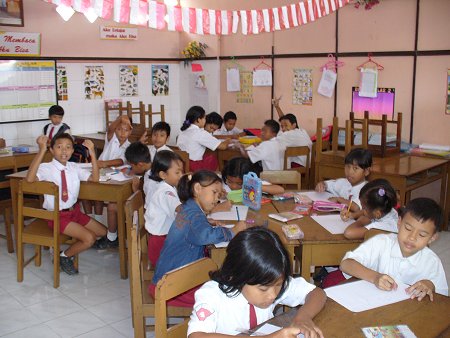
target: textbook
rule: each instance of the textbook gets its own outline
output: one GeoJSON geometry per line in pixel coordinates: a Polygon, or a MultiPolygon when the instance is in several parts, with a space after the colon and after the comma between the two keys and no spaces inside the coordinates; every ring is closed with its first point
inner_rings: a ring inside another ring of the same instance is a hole
{"type": "Polygon", "coordinates": [[[292,211],[283,212],[279,213],[274,213],[267,215],[271,218],[278,220],[282,222],[286,222],[297,219],[301,218],[305,215],[309,215],[310,211],[310,206],[307,206],[298,204],[295,207],[292,211]]]}
{"type": "Polygon", "coordinates": [[[364,334],[366,338],[417,338],[416,336],[410,329],[407,325],[395,325],[391,326],[381,326],[361,328],[364,334]]]}

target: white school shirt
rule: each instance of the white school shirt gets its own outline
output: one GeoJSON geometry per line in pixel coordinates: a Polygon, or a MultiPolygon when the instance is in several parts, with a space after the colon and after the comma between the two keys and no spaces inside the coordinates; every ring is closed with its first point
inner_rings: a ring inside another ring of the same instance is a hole
{"type": "Polygon", "coordinates": [[[392,209],[392,210],[380,219],[371,220],[371,223],[365,226],[367,230],[372,229],[372,228],[397,233],[398,231],[398,219],[399,219],[397,211],[393,208],[392,209]]]}
{"type": "MultiPolygon", "coordinates": [[[[347,252],[343,259],[353,259],[369,269],[391,276],[395,280],[411,285],[421,280],[429,280],[434,283],[436,293],[448,296],[448,286],[444,270],[440,259],[432,250],[426,247],[409,257],[403,257],[398,241],[397,234],[382,234],[373,237],[362,243],[359,247],[352,251],[347,252]]],[[[350,278],[350,275],[344,274],[345,278],[350,278]]]]}
{"type": "MultiPolygon", "coordinates": [[[[80,181],[87,181],[91,175],[89,171],[81,168],[75,163],[71,162],[67,162],[65,166],[55,159],[48,163],[42,163],[40,164],[36,175],[39,181],[47,181],[55,183],[59,188],[59,210],[71,208],[77,201],[80,187],[80,181]],[[62,194],[61,174],[61,170],[65,170],[68,194],[68,200],[64,203],[61,198],[62,194]]],[[[50,210],[54,210],[54,198],[50,195],[44,195],[44,199],[43,208],[50,210]]]]}
{"type": "Polygon", "coordinates": [[[225,136],[237,135],[243,132],[242,130],[236,127],[233,127],[233,129],[229,131],[226,128],[224,124],[223,124],[221,128],[213,132],[213,135],[227,135],[225,136]]]}
{"type": "Polygon", "coordinates": [[[153,195],[159,182],[153,180],[149,178],[150,174],[151,174],[151,170],[148,170],[144,175],[143,191],[145,196],[145,206],[146,210],[150,201],[151,196],[153,195]]]}
{"type": "Polygon", "coordinates": [[[125,153],[126,148],[130,145],[130,142],[127,140],[121,145],[115,133],[113,133],[111,140],[108,140],[108,136],[106,133],[105,139],[105,143],[103,151],[99,157],[98,160],[102,161],[106,161],[118,159],[122,159],[123,163],[126,164],[125,153]]]}
{"type": "Polygon", "coordinates": [[[352,202],[356,204],[361,208],[361,203],[359,197],[361,188],[368,182],[364,181],[354,186],[351,185],[349,181],[345,178],[342,178],[334,180],[329,180],[325,181],[326,187],[326,191],[330,192],[333,196],[337,197],[341,197],[347,199],[352,195],[352,202]]]}
{"type": "Polygon", "coordinates": [[[199,161],[203,159],[204,153],[207,147],[213,151],[220,145],[222,141],[217,139],[210,134],[202,128],[199,128],[196,124],[191,124],[188,128],[180,133],[177,140],[177,145],[181,150],[186,151],[189,155],[189,159],[193,161],[199,161]]]}
{"type": "MultiPolygon", "coordinates": [[[[47,131],[45,135],[45,136],[49,137],[50,133],[52,128],[54,128],[52,136],[53,138],[56,135],[59,130],[63,125],[62,121],[60,124],[56,125],[55,125],[52,123],[48,124],[47,131]]],[[[71,134],[71,131],[69,127],[65,132],[66,133],[71,134]]]]}
{"type": "MultiPolygon", "coordinates": [[[[277,139],[281,144],[284,150],[288,147],[308,146],[311,152],[312,143],[309,136],[305,130],[301,128],[295,128],[295,129],[278,134],[277,139]]],[[[306,166],[306,156],[298,156],[294,157],[288,157],[288,166],[290,167],[293,162],[297,163],[303,166],[306,166]]]]}
{"type": "MultiPolygon", "coordinates": [[[[219,289],[218,283],[214,281],[207,281],[195,294],[195,303],[193,311],[190,318],[188,329],[188,335],[194,332],[217,333],[235,335],[244,330],[248,330],[250,325],[249,320],[249,305],[247,300],[241,293],[233,297],[227,295],[219,289]]],[[[292,307],[304,304],[306,297],[316,286],[307,282],[302,278],[295,278],[289,277],[290,281],[289,285],[283,295],[267,308],[264,309],[254,306],[258,324],[266,321],[273,317],[273,312],[276,305],[281,304],[292,307]]]]}
{"type": "Polygon", "coordinates": [[[283,170],[284,158],[284,151],[282,147],[275,137],[267,141],[264,141],[255,147],[256,146],[250,146],[246,148],[246,150],[250,160],[254,163],[261,161],[262,163],[263,170],[283,170]]]}
{"type": "Polygon", "coordinates": [[[163,181],[157,183],[156,189],[152,196],[150,196],[150,200],[144,216],[145,220],[145,227],[148,232],[153,235],[167,235],[171,226],[175,219],[176,213],[175,209],[181,204],[177,194],[176,188],[163,181]]]}
{"type": "Polygon", "coordinates": [[[152,163],[154,158],[156,154],[156,153],[162,150],[166,150],[173,151],[171,148],[164,144],[164,145],[157,149],[154,145],[147,145],[150,153],[152,163]]]}

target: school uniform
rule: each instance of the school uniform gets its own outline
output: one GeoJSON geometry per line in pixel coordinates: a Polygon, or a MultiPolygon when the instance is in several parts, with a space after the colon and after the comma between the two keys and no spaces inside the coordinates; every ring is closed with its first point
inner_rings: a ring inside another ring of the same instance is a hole
{"type": "Polygon", "coordinates": [[[106,133],[105,139],[105,143],[103,151],[97,160],[102,161],[106,161],[118,159],[122,160],[124,164],[126,163],[125,154],[125,150],[131,143],[127,140],[121,145],[115,133],[113,133],[111,140],[108,140],[108,136],[106,133]]]}
{"type": "Polygon", "coordinates": [[[145,208],[148,208],[148,205],[150,201],[150,198],[153,194],[157,186],[158,182],[151,179],[150,178],[151,170],[149,170],[145,172],[144,177],[143,190],[145,197],[145,208]]]}
{"type": "Polygon", "coordinates": [[[174,151],[171,148],[164,144],[164,145],[157,149],[154,145],[147,145],[150,153],[152,163],[157,152],[162,151],[160,150],[165,150],[174,151]]]}
{"type": "Polygon", "coordinates": [[[203,129],[192,123],[188,128],[180,133],[177,140],[177,145],[181,150],[186,151],[189,155],[190,170],[193,172],[203,169],[211,170],[213,171],[217,170],[218,164],[217,157],[212,154],[205,155],[206,148],[215,151],[222,141],[217,139],[203,129]]]}
{"type": "Polygon", "coordinates": [[[145,221],[145,229],[149,232],[148,241],[148,255],[151,262],[155,267],[167,234],[169,231],[170,227],[175,220],[176,212],[176,208],[181,204],[175,187],[174,187],[163,181],[157,183],[154,193],[149,196],[149,201],[144,215],[145,221]]]}
{"type": "MultiPolygon", "coordinates": [[[[250,329],[250,306],[246,298],[240,293],[236,296],[230,297],[219,289],[219,284],[215,281],[209,281],[202,286],[195,294],[195,303],[193,311],[190,318],[188,329],[188,335],[194,332],[217,333],[235,335],[244,330],[250,329]]],[[[273,317],[274,308],[279,304],[294,307],[304,303],[307,296],[311,291],[315,289],[314,285],[307,282],[302,278],[295,278],[289,277],[289,285],[283,295],[272,304],[265,309],[254,307],[257,321],[257,324],[263,323],[273,317]]]]}
{"type": "MultiPolygon", "coordinates": [[[[411,285],[421,280],[430,280],[435,286],[436,293],[442,294],[448,296],[448,286],[444,270],[440,259],[432,250],[426,247],[409,257],[403,257],[400,249],[397,234],[384,234],[375,236],[361,244],[357,249],[347,252],[343,259],[353,259],[368,268],[376,271],[382,274],[386,274],[390,276],[395,280],[411,285]]],[[[350,278],[350,275],[344,274],[345,278],[350,278]]]]}
{"type": "Polygon", "coordinates": [[[232,130],[227,130],[224,124],[222,124],[222,127],[214,132],[213,135],[222,135],[229,136],[238,135],[242,133],[243,131],[240,129],[234,126],[232,130]]]}
{"type": "Polygon", "coordinates": [[[382,218],[378,219],[371,220],[371,223],[365,226],[367,230],[372,229],[372,228],[397,233],[398,231],[398,213],[393,207],[392,210],[384,216],[382,218]]]}
{"type": "Polygon", "coordinates": [[[256,146],[250,146],[246,148],[247,153],[250,160],[254,163],[261,161],[263,170],[283,170],[284,158],[284,152],[283,148],[275,137],[267,141],[264,141],[255,147],[256,146]]]}
{"type": "MultiPolygon", "coordinates": [[[[81,168],[76,164],[72,162],[67,162],[65,166],[55,159],[50,162],[40,164],[36,175],[39,181],[47,181],[55,183],[59,188],[60,231],[62,233],[69,222],[73,221],[85,226],[89,222],[90,218],[81,212],[77,202],[80,186],[80,181],[87,181],[92,174],[88,171],[81,168]],[[64,171],[67,187],[67,201],[62,200],[63,193],[62,186],[62,171],[64,171]]],[[[50,195],[44,195],[44,199],[43,208],[50,210],[54,210],[54,198],[50,195]]],[[[49,226],[53,228],[53,221],[49,222],[49,226]]]]}
{"type": "Polygon", "coordinates": [[[352,197],[352,202],[356,204],[361,208],[361,203],[359,197],[361,188],[368,182],[364,181],[354,186],[351,185],[349,181],[345,178],[342,178],[334,180],[329,180],[325,181],[326,186],[326,190],[336,197],[341,197],[346,199],[350,199],[350,194],[352,197]]]}
{"type": "MultiPolygon", "coordinates": [[[[280,133],[277,137],[277,139],[280,143],[285,151],[286,147],[308,146],[311,152],[312,143],[309,136],[305,130],[301,128],[295,128],[295,129],[280,133]]],[[[301,166],[307,166],[306,162],[307,158],[306,156],[298,156],[294,157],[288,157],[288,168],[291,168],[293,163],[296,163],[301,166]]]]}
{"type": "Polygon", "coordinates": [[[63,133],[66,133],[71,134],[71,132],[70,128],[67,124],[63,123],[57,124],[59,125],[55,125],[52,123],[48,123],[50,124],[45,125],[43,129],[43,134],[49,138],[50,140],[54,137],[63,133]]]}

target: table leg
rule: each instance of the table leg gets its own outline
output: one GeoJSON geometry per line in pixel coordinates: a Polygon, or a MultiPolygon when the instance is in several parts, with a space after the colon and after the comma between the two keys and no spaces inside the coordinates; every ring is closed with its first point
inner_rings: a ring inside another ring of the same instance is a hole
{"type": "Polygon", "coordinates": [[[127,261],[126,252],[127,251],[125,243],[125,237],[127,236],[125,227],[124,212],[124,201],[121,197],[117,203],[117,212],[118,232],[119,248],[120,270],[120,274],[122,279],[128,279],[127,261]]]}
{"type": "Polygon", "coordinates": [[[301,267],[301,277],[302,277],[308,282],[310,282],[311,275],[310,268],[311,270],[312,258],[312,247],[309,245],[302,244],[302,255],[301,262],[302,260],[301,267]]]}
{"type": "Polygon", "coordinates": [[[17,255],[17,248],[18,228],[18,196],[19,184],[20,180],[14,179],[10,179],[11,200],[12,202],[13,219],[14,225],[14,229],[15,251],[17,255]]]}

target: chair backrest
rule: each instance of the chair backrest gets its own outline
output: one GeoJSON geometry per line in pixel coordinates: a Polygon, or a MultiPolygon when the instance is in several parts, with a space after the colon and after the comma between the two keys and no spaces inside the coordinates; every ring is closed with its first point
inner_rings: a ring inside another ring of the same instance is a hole
{"type": "Polygon", "coordinates": [[[180,156],[184,163],[184,171],[185,173],[189,173],[190,171],[189,158],[189,154],[185,151],[183,151],[176,146],[170,146],[171,149],[180,156]]]}
{"type": "Polygon", "coordinates": [[[164,275],[158,283],[156,287],[155,304],[155,336],[159,338],[172,337],[186,337],[189,318],[185,319],[182,323],[167,328],[167,300],[171,299],[187,291],[204,283],[209,280],[209,273],[216,270],[217,266],[211,258],[203,258],[201,259],[169,272],[164,275]]]}
{"type": "Polygon", "coordinates": [[[144,108],[144,113],[148,122],[148,128],[151,129],[153,125],[153,116],[156,115],[160,115],[160,121],[165,122],[165,107],[164,105],[160,105],[160,110],[159,112],[153,111],[153,107],[152,104],[148,104],[148,108],[146,112],[144,108]]]}
{"type": "Polygon", "coordinates": [[[268,181],[273,184],[277,184],[282,185],[286,187],[290,185],[295,185],[297,190],[301,190],[301,175],[298,171],[288,170],[273,170],[271,171],[265,171],[261,172],[260,177],[262,179],[268,181]]]}
{"type": "Polygon", "coordinates": [[[23,217],[31,217],[48,220],[52,220],[55,222],[54,227],[54,234],[58,229],[57,233],[59,236],[59,187],[55,184],[51,182],[39,181],[34,182],[30,183],[22,179],[19,184],[18,205],[19,221],[19,225],[23,221],[23,217]],[[54,211],[39,208],[24,206],[24,194],[37,195],[49,195],[53,196],[54,204],[54,211]]]}
{"type": "Polygon", "coordinates": [[[111,107],[109,102],[105,101],[104,110],[105,108],[105,116],[106,128],[108,128],[109,124],[117,118],[117,116],[123,115],[123,114],[127,113],[127,107],[124,106],[122,102],[119,102],[117,107],[111,107]],[[114,114],[114,116],[110,116],[110,114],[114,114]]]}
{"type": "Polygon", "coordinates": [[[295,147],[286,147],[285,153],[284,156],[284,170],[294,169],[300,173],[305,175],[305,182],[308,186],[309,184],[310,170],[310,155],[311,151],[309,147],[307,146],[299,146],[295,147]],[[298,156],[306,156],[306,163],[304,167],[288,168],[288,158],[291,157],[296,157],[298,156]]]}

